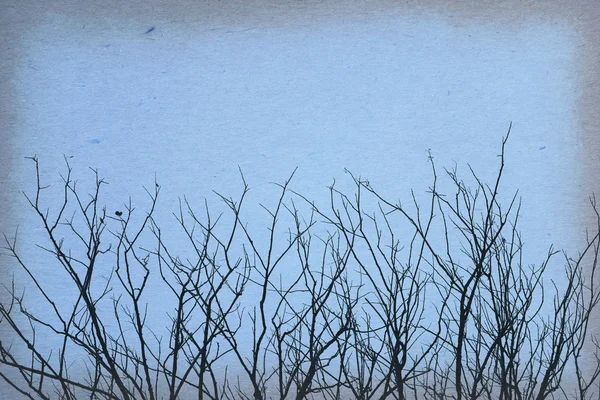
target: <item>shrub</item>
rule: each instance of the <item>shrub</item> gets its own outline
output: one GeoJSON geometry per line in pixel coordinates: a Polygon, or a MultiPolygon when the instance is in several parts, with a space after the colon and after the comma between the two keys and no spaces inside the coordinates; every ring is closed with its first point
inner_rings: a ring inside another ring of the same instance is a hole
{"type": "Polygon", "coordinates": [[[44,209],[38,158],[32,157],[37,173],[37,190],[26,198],[38,217],[47,242],[39,245],[48,255],[48,264],[59,265],[66,278],[60,289],[48,287],[44,274],[24,261],[15,238],[5,237],[5,251],[29,280],[29,293],[18,289],[22,283],[13,280],[0,307],[0,325],[5,333],[0,344],[0,377],[17,392],[28,398],[61,398],[152,399],[161,398],[238,399],[407,399],[485,398],[500,399],[590,398],[598,395],[600,368],[597,340],[588,327],[600,296],[594,284],[600,246],[600,218],[594,197],[590,201],[598,220],[594,233],[589,235],[582,252],[574,258],[550,248],[535,265],[523,261],[523,243],[517,227],[521,204],[515,193],[504,205],[499,196],[507,136],[503,141],[497,178],[488,186],[471,169],[470,186],[460,179],[456,170],[445,171],[454,193],[440,193],[436,168],[430,156],[433,180],[424,205],[413,192],[411,205],[391,201],[367,181],[348,173],[356,190],[348,195],[332,184],[327,208],[290,189],[290,179],[279,186],[280,195],[272,207],[266,207],[268,229],[258,231],[247,223],[243,212],[249,188],[242,174],[242,193],[237,199],[219,195],[229,213],[215,215],[205,203],[202,213],[183,198],[175,215],[180,237],[162,230],[154,216],[161,188],[158,182],[148,193],[151,207],[141,214],[129,202],[124,209],[111,212],[101,205],[104,181],[94,170],[94,190],[86,196],[77,188],[67,158],[62,201],[51,212],[44,209]],[[557,283],[548,277],[549,264],[563,262],[564,281],[557,283]]]}

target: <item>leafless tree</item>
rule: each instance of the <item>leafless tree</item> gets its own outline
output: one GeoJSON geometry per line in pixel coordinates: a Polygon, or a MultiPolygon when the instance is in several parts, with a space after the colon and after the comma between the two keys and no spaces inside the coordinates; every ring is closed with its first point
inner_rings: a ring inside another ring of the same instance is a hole
{"type": "Polygon", "coordinates": [[[366,180],[347,172],[354,189],[346,192],[334,183],[329,189],[329,204],[320,204],[290,188],[293,175],[278,187],[280,194],[273,204],[262,205],[262,219],[246,215],[249,187],[241,173],[242,190],[238,198],[217,194],[225,211],[216,214],[206,200],[200,212],[184,197],[173,215],[178,230],[165,230],[155,215],[161,188],[155,181],[143,211],[129,201],[121,210],[107,212],[102,195],[105,182],[94,169],[92,190],[80,189],[67,158],[60,203],[47,208],[38,158],[32,157],[36,173],[36,191],[24,196],[39,220],[45,239],[37,248],[47,255],[42,270],[28,259],[17,238],[5,235],[4,253],[12,259],[11,269],[23,272],[4,285],[5,295],[0,307],[0,378],[24,398],[175,399],[179,398],[218,399],[501,399],[594,398],[600,395],[600,345],[591,325],[600,295],[595,283],[600,245],[600,217],[594,196],[589,200],[597,220],[580,253],[574,257],[551,248],[533,262],[526,260],[519,228],[521,201],[516,192],[506,199],[502,183],[509,133],[502,142],[498,173],[491,184],[484,183],[471,168],[465,182],[455,168],[445,172],[453,193],[442,193],[435,163],[431,154],[432,182],[425,201],[411,191],[409,203],[391,200],[366,180]],[[63,277],[61,289],[49,286],[44,274],[63,277]],[[554,282],[547,271],[561,265],[564,276],[554,282]]]}

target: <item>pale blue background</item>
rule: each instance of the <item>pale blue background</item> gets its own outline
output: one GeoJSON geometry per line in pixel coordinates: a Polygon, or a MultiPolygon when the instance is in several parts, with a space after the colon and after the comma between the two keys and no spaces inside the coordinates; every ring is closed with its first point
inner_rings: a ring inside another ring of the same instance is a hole
{"type": "MultiPolygon", "coordinates": [[[[498,166],[500,143],[512,120],[513,132],[507,148],[506,179],[502,188],[507,198],[518,188],[523,198],[521,225],[529,262],[541,262],[550,244],[572,251],[580,247],[583,228],[572,223],[585,203],[576,166],[582,143],[578,139],[576,61],[577,33],[563,20],[532,18],[514,27],[471,18],[458,24],[449,15],[375,12],[334,19],[307,14],[303,19],[292,13],[271,24],[267,6],[262,17],[244,18],[243,11],[235,18],[218,14],[173,22],[166,13],[139,21],[130,18],[79,16],[63,9],[46,11],[32,27],[21,34],[11,82],[17,119],[11,121],[10,180],[3,195],[2,230],[10,234],[20,225],[21,248],[32,248],[40,231],[31,228],[36,216],[27,211],[20,190],[32,191],[34,171],[24,156],[39,155],[45,183],[59,184],[64,154],[74,156],[71,162],[83,186],[92,176],[86,167],[95,167],[110,182],[105,199],[109,212],[120,209],[131,195],[133,204],[141,209],[148,205],[142,186],[152,187],[155,175],[164,188],[157,215],[168,232],[179,196],[186,195],[200,206],[204,196],[218,208],[213,190],[234,196],[240,192],[239,165],[252,189],[249,199],[248,222],[260,228],[265,218],[257,203],[272,204],[277,190],[270,182],[282,182],[298,166],[292,188],[323,204],[328,200],[327,187],[335,178],[342,187],[351,188],[344,167],[363,177],[392,198],[409,199],[411,187],[421,196],[432,181],[426,152],[430,149],[439,167],[453,167],[455,161],[466,177],[469,162],[484,180],[492,179],[498,166]]],[[[43,268],[44,254],[28,251],[25,258],[43,268]]],[[[45,282],[60,289],[64,279],[47,272],[45,282]]],[[[59,185],[48,191],[49,204],[61,197],[59,185]]],[[[3,257],[3,266],[11,264],[3,257]]]]}

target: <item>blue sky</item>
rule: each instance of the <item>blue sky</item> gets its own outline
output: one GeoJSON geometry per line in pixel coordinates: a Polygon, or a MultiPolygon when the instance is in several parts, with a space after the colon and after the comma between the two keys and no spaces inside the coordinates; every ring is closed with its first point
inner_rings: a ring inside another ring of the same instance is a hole
{"type": "MultiPolygon", "coordinates": [[[[452,167],[454,162],[465,171],[468,162],[484,177],[493,178],[500,141],[512,120],[513,134],[508,147],[507,192],[520,188],[525,199],[524,216],[548,235],[556,228],[565,229],[570,217],[563,201],[572,189],[578,148],[575,107],[576,94],[574,33],[565,25],[550,22],[525,24],[515,30],[475,21],[456,26],[440,14],[416,17],[399,15],[349,19],[329,24],[322,21],[288,26],[248,26],[216,24],[187,32],[183,26],[157,23],[151,33],[124,24],[98,33],[82,30],[70,35],[77,22],[60,15],[38,28],[23,40],[28,66],[20,70],[15,80],[22,105],[15,150],[22,155],[38,154],[51,173],[62,163],[62,154],[75,155],[72,162],[82,171],[92,165],[108,178],[122,203],[130,195],[143,194],[141,183],[151,184],[156,172],[169,205],[180,195],[211,197],[211,190],[224,191],[238,187],[238,165],[263,201],[270,196],[271,181],[282,181],[298,166],[295,187],[312,197],[323,197],[332,179],[343,179],[345,167],[395,196],[408,195],[407,188],[426,189],[430,179],[427,152],[430,148],[439,167],[452,167]],[[564,221],[556,220],[557,210],[563,211],[564,221]],[[58,39],[48,39],[48,31],[58,39]]],[[[22,161],[21,173],[31,175],[26,162],[22,161]]]]}
{"type": "MultiPolygon", "coordinates": [[[[95,167],[108,181],[106,201],[109,213],[122,208],[128,197],[139,210],[149,205],[142,186],[153,186],[155,174],[163,189],[157,216],[171,230],[178,197],[185,195],[200,208],[205,197],[218,210],[219,205],[214,190],[234,197],[241,189],[238,167],[242,169],[251,188],[248,204],[248,222],[262,228],[265,215],[258,203],[273,204],[278,190],[271,182],[282,182],[298,167],[292,187],[322,205],[328,201],[327,187],[335,179],[340,188],[352,189],[345,168],[367,179],[390,198],[409,201],[411,187],[422,197],[432,181],[427,154],[430,149],[440,171],[455,164],[466,178],[468,162],[486,182],[495,177],[501,140],[512,121],[513,131],[507,149],[507,163],[503,190],[508,199],[518,188],[524,200],[521,227],[531,262],[541,262],[551,244],[572,251],[580,247],[581,227],[572,223],[585,198],[578,198],[577,161],[582,148],[578,136],[576,62],[576,33],[566,23],[535,19],[514,27],[472,19],[459,24],[442,14],[385,13],[335,20],[322,19],[296,21],[287,25],[249,22],[180,25],[158,18],[156,23],[140,25],[124,19],[102,29],[89,28],[97,21],[82,21],[62,13],[51,13],[20,39],[20,64],[12,78],[18,115],[11,151],[14,158],[11,193],[19,211],[26,207],[19,190],[31,191],[34,174],[31,162],[22,158],[35,154],[40,158],[44,182],[60,184],[59,171],[64,171],[62,154],[75,156],[70,160],[83,188],[92,182],[88,167],[95,167]]],[[[41,231],[32,228],[33,213],[20,213],[11,228],[18,224],[24,248],[33,244],[41,231]]],[[[61,198],[59,185],[46,192],[50,203],[61,198]]],[[[47,275],[48,284],[61,288],[62,278],[47,275]]],[[[26,254],[32,260],[44,260],[45,254],[26,254]]]]}

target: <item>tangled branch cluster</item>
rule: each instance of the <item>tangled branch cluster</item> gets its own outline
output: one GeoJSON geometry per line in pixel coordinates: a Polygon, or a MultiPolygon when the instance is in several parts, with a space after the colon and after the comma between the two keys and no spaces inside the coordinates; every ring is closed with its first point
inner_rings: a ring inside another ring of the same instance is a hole
{"type": "Polygon", "coordinates": [[[600,215],[592,198],[598,225],[577,258],[550,249],[536,265],[523,261],[523,245],[517,226],[521,206],[516,195],[503,207],[498,195],[504,166],[504,138],[499,171],[492,185],[485,185],[472,170],[471,188],[452,171],[446,171],[455,191],[447,196],[439,192],[437,173],[432,159],[433,182],[424,205],[413,194],[410,206],[388,200],[366,181],[351,175],[356,189],[350,196],[331,186],[329,207],[322,208],[289,187],[289,180],[280,186],[280,198],[267,210],[268,229],[257,234],[245,220],[243,209],[249,188],[245,181],[239,198],[220,196],[229,212],[216,218],[206,205],[203,214],[183,199],[175,216],[184,239],[173,244],[154,218],[160,185],[148,192],[152,204],[142,217],[129,203],[125,211],[111,214],[100,204],[103,182],[95,171],[95,191],[87,197],[75,185],[68,162],[62,203],[50,213],[42,204],[42,186],[36,157],[37,191],[26,199],[39,217],[47,242],[48,263],[62,267],[52,273],[65,275],[64,285],[74,295],[65,303],[18,251],[16,238],[5,237],[5,250],[26,275],[37,296],[34,309],[15,281],[5,288],[9,298],[0,305],[0,324],[5,334],[0,343],[0,377],[26,398],[156,399],[161,398],[236,399],[543,399],[557,397],[587,399],[598,395],[600,379],[599,344],[588,328],[600,295],[594,284],[600,246],[600,215]],[[562,255],[564,285],[555,284],[547,276],[548,266],[562,255]],[[376,204],[375,211],[365,211],[369,202],[376,204]]]}

